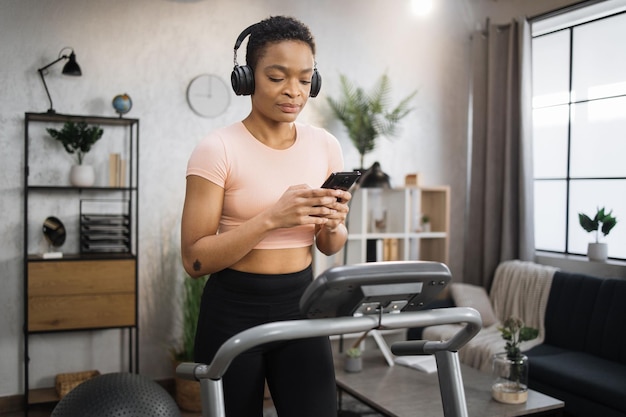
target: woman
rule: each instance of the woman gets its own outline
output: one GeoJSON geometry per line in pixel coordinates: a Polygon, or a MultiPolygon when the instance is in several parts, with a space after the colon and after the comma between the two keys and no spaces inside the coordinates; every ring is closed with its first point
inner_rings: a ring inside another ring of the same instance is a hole
{"type": "MultiPolygon", "coordinates": [[[[272,321],[302,318],[298,305],[301,294],[312,279],[312,244],[327,255],[339,252],[348,237],[345,223],[350,192],[319,188],[329,174],[343,169],[343,159],[339,142],[325,130],[296,122],[311,93],[311,82],[315,69],[315,43],[308,28],[293,18],[278,16],[266,19],[249,28],[246,61],[254,76],[250,113],[243,121],[217,130],[201,141],[193,152],[188,163],[186,194],[182,219],[181,249],[185,270],[193,277],[211,274],[204,291],[198,325],[195,349],[197,362],[210,363],[219,346],[234,334],[256,325],[272,321]]],[[[247,351],[234,360],[223,378],[226,415],[230,417],[261,417],[265,379],[268,384],[275,407],[280,417],[336,416],[336,392],[331,350],[327,337],[267,344],[247,351]]]]}

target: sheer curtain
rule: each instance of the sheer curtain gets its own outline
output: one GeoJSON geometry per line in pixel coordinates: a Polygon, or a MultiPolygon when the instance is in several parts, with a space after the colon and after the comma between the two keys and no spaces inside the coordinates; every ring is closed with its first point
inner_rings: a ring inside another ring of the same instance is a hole
{"type": "Polygon", "coordinates": [[[488,25],[485,31],[476,33],[472,38],[472,52],[473,60],[470,108],[468,194],[464,259],[464,282],[483,286],[489,288],[497,265],[502,261],[511,259],[534,260],[534,254],[532,143],[531,104],[532,92],[530,78],[531,71],[530,50],[530,27],[526,19],[519,19],[505,25],[488,25]]]}

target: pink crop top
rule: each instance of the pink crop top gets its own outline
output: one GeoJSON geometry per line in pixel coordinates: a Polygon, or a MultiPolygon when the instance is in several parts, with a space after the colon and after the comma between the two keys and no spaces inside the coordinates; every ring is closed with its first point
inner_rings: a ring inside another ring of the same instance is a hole
{"type": "MultiPolygon", "coordinates": [[[[313,188],[319,187],[331,172],[343,170],[343,158],[340,145],[336,138],[324,129],[302,124],[296,122],[297,136],[295,143],[289,149],[277,150],[266,146],[253,137],[241,122],[213,131],[196,146],[189,159],[186,175],[196,175],[206,179],[225,189],[222,216],[220,220],[218,233],[223,233],[235,228],[274,204],[291,185],[307,184],[313,188]]],[[[275,249],[305,247],[313,244],[314,236],[314,225],[305,225],[291,228],[276,229],[257,245],[254,249],[275,249]]]]}

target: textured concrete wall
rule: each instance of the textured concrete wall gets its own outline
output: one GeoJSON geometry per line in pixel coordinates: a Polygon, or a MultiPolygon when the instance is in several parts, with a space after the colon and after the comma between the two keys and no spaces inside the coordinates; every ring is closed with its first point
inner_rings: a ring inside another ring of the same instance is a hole
{"type": "MultiPolygon", "coordinates": [[[[0,317],[0,396],[23,392],[22,319],[23,167],[23,112],[45,112],[49,105],[36,69],[54,60],[64,46],[74,47],[84,75],[77,78],[61,76],[62,63],[51,68],[46,79],[58,113],[116,116],[110,104],[115,94],[128,93],[135,103],[128,116],[141,119],[140,302],[141,372],[157,378],[173,374],[167,351],[177,332],[173,292],[182,277],[179,259],[179,222],[184,190],[185,163],[195,143],[211,129],[243,118],[249,110],[249,99],[233,96],[226,112],[213,120],[197,117],[186,104],[185,91],[190,79],[201,73],[219,74],[227,83],[232,67],[232,46],[242,28],[272,14],[294,15],[310,25],[318,44],[317,62],[324,81],[321,95],[310,102],[301,119],[323,125],[339,137],[344,150],[347,169],[359,166],[358,156],[341,126],[331,118],[324,97],[337,91],[339,73],[347,74],[357,84],[368,88],[384,71],[390,75],[396,100],[416,89],[415,110],[403,122],[397,139],[382,139],[377,150],[366,157],[365,166],[379,160],[395,185],[402,185],[405,173],[420,172],[426,185],[451,184],[452,192],[451,270],[457,276],[461,273],[465,190],[469,49],[469,35],[490,15],[494,21],[507,21],[520,14],[530,15],[573,1],[559,0],[529,2],[518,0],[437,0],[431,16],[421,19],[410,14],[408,0],[321,0],[317,1],[253,0],[133,0],[54,0],[2,0],[0,7],[0,55],[3,61],[0,76],[0,237],[0,303],[2,310],[0,317]]],[[[125,360],[125,339],[116,331],[31,337],[32,385],[51,386],[55,373],[98,368],[101,372],[116,371],[125,360]]],[[[43,177],[63,181],[71,161],[63,151],[48,144],[31,163],[43,177]]],[[[33,214],[43,221],[46,215],[60,213],[75,216],[62,204],[33,208],[33,214]]],[[[29,226],[36,251],[45,249],[37,223],[29,226]]],[[[105,156],[108,151],[104,141],[96,145],[105,156]]],[[[99,182],[106,171],[101,159],[99,182]]],[[[245,62],[243,50],[238,62],[245,62]]]]}

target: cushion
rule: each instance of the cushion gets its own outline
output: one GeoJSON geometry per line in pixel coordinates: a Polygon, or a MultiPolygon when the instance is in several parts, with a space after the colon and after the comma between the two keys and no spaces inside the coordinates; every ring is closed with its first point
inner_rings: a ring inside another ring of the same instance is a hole
{"type": "Polygon", "coordinates": [[[482,287],[475,285],[463,283],[452,283],[450,286],[450,293],[457,307],[471,307],[476,309],[481,315],[483,323],[483,327],[488,327],[494,324],[498,321],[493,310],[486,290],[482,287]]]}
{"type": "Polygon", "coordinates": [[[551,354],[539,356],[530,356],[529,377],[530,381],[536,381],[547,386],[553,386],[582,398],[590,399],[624,413],[626,412],[626,402],[623,395],[626,391],[626,366],[615,362],[604,359],[583,352],[565,351],[560,354],[551,354]]]}

